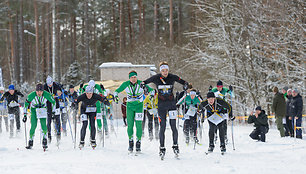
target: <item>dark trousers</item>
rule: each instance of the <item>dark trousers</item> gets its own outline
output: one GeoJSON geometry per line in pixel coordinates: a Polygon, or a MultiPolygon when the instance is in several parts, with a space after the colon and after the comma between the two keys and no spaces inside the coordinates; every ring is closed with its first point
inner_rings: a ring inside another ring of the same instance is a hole
{"type": "MultiPolygon", "coordinates": [[[[165,136],[166,124],[166,116],[169,110],[170,111],[176,111],[176,108],[175,101],[159,101],[158,106],[158,113],[160,121],[160,131],[159,135],[160,139],[160,147],[164,147],[165,136]]],[[[172,132],[173,139],[173,143],[175,146],[178,142],[178,133],[176,125],[176,119],[170,119],[170,125],[172,132]]]]}
{"type": "Polygon", "coordinates": [[[193,135],[191,136],[196,137],[197,135],[197,114],[194,115],[196,116],[190,116],[188,120],[187,118],[184,122],[184,125],[183,130],[186,137],[189,137],[189,135],[193,135]]]}
{"type": "Polygon", "coordinates": [[[302,121],[302,117],[299,117],[296,121],[296,138],[298,138],[302,139],[302,127],[301,129],[302,121]]]}
{"type": "MultiPolygon", "coordinates": [[[[155,137],[158,137],[159,129],[159,124],[158,119],[159,118],[155,117],[149,113],[149,110],[148,112],[147,110],[146,115],[148,119],[148,128],[149,136],[153,136],[153,116],[154,118],[154,123],[155,133],[155,137]]],[[[145,118],[144,121],[145,123],[145,118]]]]}
{"type": "Polygon", "coordinates": [[[285,136],[289,136],[289,135],[293,136],[294,132],[292,124],[292,120],[289,120],[289,116],[286,116],[286,124],[284,124],[285,130],[285,136]]]}
{"type": "Polygon", "coordinates": [[[266,136],[264,135],[268,132],[268,128],[263,126],[259,126],[261,127],[258,127],[252,131],[250,135],[249,135],[252,139],[257,140],[264,142],[265,142],[266,136]]]}
{"type": "Polygon", "coordinates": [[[127,126],[127,118],[125,117],[123,117],[123,121],[125,126],[127,126]]]}
{"type": "Polygon", "coordinates": [[[209,146],[215,147],[214,146],[214,140],[215,132],[218,128],[219,131],[220,143],[221,141],[220,146],[225,146],[225,130],[224,125],[226,124],[225,120],[223,121],[217,125],[216,125],[213,123],[209,121],[208,120],[209,126],[209,146]]]}
{"type": "Polygon", "coordinates": [[[82,123],[81,134],[81,141],[84,141],[86,133],[86,131],[88,124],[88,119],[89,121],[91,126],[90,129],[90,134],[91,140],[95,140],[96,131],[95,122],[96,113],[84,113],[87,115],[87,119],[86,121],[82,121],[83,125],[82,123]]]}
{"type": "MultiPolygon", "coordinates": [[[[20,130],[20,110],[18,106],[16,107],[8,108],[8,114],[13,114],[15,117],[16,122],[16,126],[17,130],[20,130]]],[[[12,134],[13,130],[14,124],[14,119],[13,119],[11,120],[10,121],[10,131],[12,134]]]]}

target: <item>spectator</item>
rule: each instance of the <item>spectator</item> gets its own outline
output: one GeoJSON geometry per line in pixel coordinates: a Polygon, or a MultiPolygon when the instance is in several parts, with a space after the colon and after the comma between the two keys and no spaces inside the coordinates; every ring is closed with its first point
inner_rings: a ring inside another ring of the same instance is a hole
{"type": "Polygon", "coordinates": [[[292,89],[288,89],[287,92],[286,99],[287,97],[286,104],[286,124],[284,124],[285,130],[285,136],[289,136],[293,137],[294,133],[292,124],[292,120],[289,119],[291,115],[291,109],[290,105],[291,105],[293,99],[292,94],[292,89]]]}
{"type": "Polygon", "coordinates": [[[293,123],[294,123],[294,119],[296,119],[295,126],[296,134],[296,138],[298,138],[302,139],[302,131],[301,127],[302,123],[302,117],[303,105],[303,101],[302,97],[297,89],[294,89],[292,93],[293,98],[292,103],[292,115],[291,119],[293,119],[293,123]]]}
{"type": "Polygon", "coordinates": [[[274,95],[272,107],[272,111],[273,113],[274,111],[276,120],[277,128],[280,132],[280,136],[283,137],[285,137],[285,132],[283,124],[283,119],[286,115],[286,103],[284,95],[280,93],[277,87],[274,87],[273,89],[274,95]]]}
{"type": "Polygon", "coordinates": [[[127,126],[126,118],[127,120],[126,115],[126,111],[127,97],[124,97],[123,99],[123,103],[121,105],[122,114],[124,125],[127,126]]]}
{"type": "Polygon", "coordinates": [[[248,124],[250,124],[254,123],[254,126],[255,128],[249,136],[253,139],[256,140],[260,141],[265,142],[266,137],[265,134],[268,133],[269,128],[267,115],[266,115],[264,110],[262,110],[260,106],[257,106],[255,110],[255,113],[252,111],[248,119],[248,124]]]}

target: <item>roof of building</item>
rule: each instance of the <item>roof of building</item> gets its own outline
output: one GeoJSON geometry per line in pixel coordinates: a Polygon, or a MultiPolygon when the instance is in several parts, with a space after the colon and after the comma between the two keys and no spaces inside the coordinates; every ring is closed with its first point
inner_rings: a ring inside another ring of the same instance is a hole
{"type": "Polygon", "coordinates": [[[145,64],[133,65],[132,63],[126,62],[108,62],[101,64],[99,67],[100,69],[105,68],[126,68],[141,67],[150,67],[151,70],[156,70],[156,68],[154,64],[145,64]]]}

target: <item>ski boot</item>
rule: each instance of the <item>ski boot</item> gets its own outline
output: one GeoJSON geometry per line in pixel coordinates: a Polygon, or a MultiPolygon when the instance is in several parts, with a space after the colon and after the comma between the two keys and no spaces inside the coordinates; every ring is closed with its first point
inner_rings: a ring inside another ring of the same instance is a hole
{"type": "Polygon", "coordinates": [[[136,145],[136,153],[140,153],[141,151],[141,141],[139,140],[137,140],[136,145]]]}
{"type": "Polygon", "coordinates": [[[28,145],[27,147],[26,145],[26,149],[32,149],[33,145],[33,140],[29,140],[28,145]]]}
{"type": "Polygon", "coordinates": [[[164,160],[165,153],[166,151],[165,147],[160,147],[160,150],[159,155],[161,158],[161,160],[164,160]]]}
{"type": "Polygon", "coordinates": [[[91,146],[94,150],[96,147],[96,140],[91,140],[91,146]]]}
{"type": "Polygon", "coordinates": [[[51,138],[51,133],[48,133],[48,143],[51,143],[52,137],[51,138]]]}
{"type": "Polygon", "coordinates": [[[223,156],[226,151],[226,149],[225,145],[221,145],[220,147],[221,153],[223,156]]]}
{"type": "Polygon", "coordinates": [[[132,153],[133,152],[134,142],[133,140],[129,140],[129,148],[128,149],[129,153],[132,153]]]}
{"type": "Polygon", "coordinates": [[[214,148],[214,146],[212,145],[210,145],[207,152],[206,153],[207,156],[208,154],[213,152],[214,148]]]}
{"type": "Polygon", "coordinates": [[[189,137],[190,136],[186,136],[185,144],[186,143],[188,145],[190,140],[189,137]]]}
{"type": "Polygon", "coordinates": [[[175,145],[173,145],[172,148],[176,158],[178,158],[179,153],[179,149],[177,144],[175,145]]]}
{"type": "Polygon", "coordinates": [[[47,139],[45,138],[43,138],[42,143],[44,151],[46,151],[47,147],[48,149],[47,143],[47,139]]]}
{"type": "Polygon", "coordinates": [[[84,147],[85,142],[84,141],[80,141],[79,147],[81,151],[82,147],[83,149],[84,147]]]}
{"type": "Polygon", "coordinates": [[[196,144],[199,144],[199,141],[197,137],[195,135],[194,140],[196,144]]]}

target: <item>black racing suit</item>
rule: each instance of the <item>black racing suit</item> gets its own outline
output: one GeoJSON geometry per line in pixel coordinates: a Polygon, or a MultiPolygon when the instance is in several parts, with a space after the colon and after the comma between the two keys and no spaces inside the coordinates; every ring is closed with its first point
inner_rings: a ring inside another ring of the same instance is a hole
{"type": "MultiPolygon", "coordinates": [[[[9,92],[5,92],[0,100],[1,101],[3,101],[5,97],[6,101],[7,99],[8,113],[9,115],[12,114],[15,116],[17,131],[20,131],[20,110],[18,102],[18,96],[24,97],[24,95],[20,92],[16,90],[12,96],[9,92]]],[[[13,117],[10,117],[10,133],[12,136],[13,132],[14,125],[14,121],[13,117]]]]}
{"type": "MultiPolygon", "coordinates": [[[[229,118],[232,118],[232,110],[231,105],[222,99],[218,98],[215,98],[215,100],[213,104],[211,106],[208,102],[208,100],[203,101],[200,105],[200,109],[203,113],[206,109],[207,113],[207,118],[209,118],[211,116],[216,113],[220,115],[228,113],[229,114],[229,118]]],[[[220,145],[221,147],[225,147],[225,128],[226,120],[224,120],[217,125],[208,120],[209,126],[209,146],[214,147],[214,138],[216,129],[219,129],[220,145]]]]}
{"type": "Polygon", "coordinates": [[[146,83],[144,84],[154,83],[156,86],[158,90],[158,112],[160,123],[160,135],[159,133],[160,141],[160,147],[164,147],[165,136],[166,122],[166,117],[168,112],[169,112],[170,121],[170,125],[172,130],[173,140],[173,144],[176,145],[178,144],[178,132],[176,126],[176,121],[177,115],[175,97],[174,99],[173,91],[174,83],[177,82],[183,85],[187,84],[187,82],[183,80],[179,77],[175,75],[169,73],[167,77],[166,78],[161,75],[162,74],[157,74],[142,82],[146,83]]]}
{"type": "MultiPolygon", "coordinates": [[[[59,136],[60,132],[60,117],[57,115],[56,117],[52,110],[52,105],[48,100],[47,102],[47,114],[48,114],[47,118],[47,122],[48,138],[51,138],[51,126],[52,118],[54,118],[56,123],[57,133],[59,136]]],[[[57,90],[61,90],[62,92],[62,86],[59,84],[55,82],[54,81],[51,87],[49,87],[46,83],[44,86],[44,90],[50,93],[53,97],[57,94],[57,90]]],[[[58,103],[58,99],[56,97],[55,99],[56,103],[58,103]]],[[[55,105],[58,106],[58,105],[59,104],[55,105]]]]}
{"type": "Polygon", "coordinates": [[[84,93],[77,98],[76,104],[79,104],[77,103],[82,102],[81,107],[81,117],[82,121],[81,136],[80,141],[83,142],[84,142],[85,137],[86,133],[86,129],[88,125],[88,119],[89,119],[91,127],[90,132],[91,132],[90,135],[92,141],[95,141],[96,130],[95,125],[95,119],[97,111],[96,104],[97,101],[103,102],[104,104],[109,106],[110,104],[106,97],[102,97],[99,95],[95,93],[93,93],[92,97],[89,99],[87,98],[86,93],[84,93]],[[95,110],[92,109],[96,108],[95,109],[95,110]]]}

